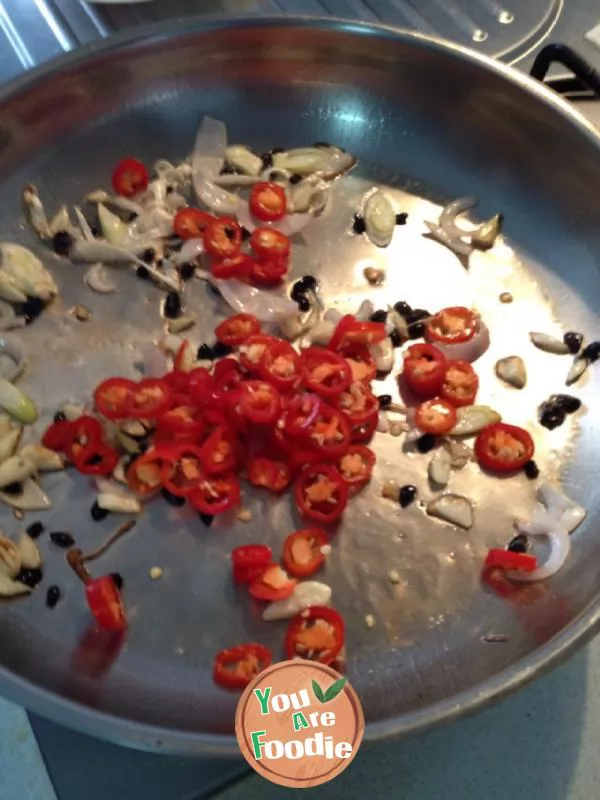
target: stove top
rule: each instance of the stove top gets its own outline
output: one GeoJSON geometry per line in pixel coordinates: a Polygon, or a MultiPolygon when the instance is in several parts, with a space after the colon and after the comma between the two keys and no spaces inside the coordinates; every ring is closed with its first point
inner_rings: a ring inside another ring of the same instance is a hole
{"type": "MultiPolygon", "coordinates": [[[[32,67],[79,46],[144,23],[181,18],[194,14],[273,13],[332,15],[390,24],[441,36],[528,70],[541,47],[549,41],[567,43],[594,65],[600,68],[600,29],[589,39],[585,36],[600,24],[600,11],[596,0],[421,0],[166,0],[128,5],[94,5],[76,0],[0,0],[0,82],[4,82],[32,67]]],[[[203,800],[249,774],[245,760],[184,759],[130,751],[74,733],[32,715],[30,720],[59,800],[74,800],[81,797],[100,800],[113,795],[121,800],[203,800]],[[85,769],[74,769],[72,765],[85,765],[85,769]]],[[[579,104],[600,127],[600,102],[579,104]]],[[[552,74],[559,77],[563,71],[554,69],[552,74]]]]}

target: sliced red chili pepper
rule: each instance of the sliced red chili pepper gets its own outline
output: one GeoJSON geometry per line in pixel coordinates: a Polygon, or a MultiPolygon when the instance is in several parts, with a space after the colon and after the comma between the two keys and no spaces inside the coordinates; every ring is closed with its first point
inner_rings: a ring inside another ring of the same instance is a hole
{"type": "Polygon", "coordinates": [[[323,548],[329,543],[324,531],[319,528],[307,528],[295,532],[288,536],[284,543],[282,557],[286,570],[292,575],[298,578],[305,578],[315,573],[323,565],[325,558],[323,548]]]}
{"type": "Polygon", "coordinates": [[[76,468],[81,474],[92,475],[111,475],[119,462],[119,454],[115,449],[101,442],[92,442],[82,447],[76,455],[74,463],[76,468]]]}
{"type": "Polygon", "coordinates": [[[216,381],[209,371],[203,367],[198,367],[188,373],[187,384],[187,388],[191,400],[200,407],[204,405],[208,396],[216,387],[216,381]]]}
{"type": "Polygon", "coordinates": [[[300,377],[300,357],[288,341],[275,340],[271,345],[265,348],[261,357],[258,370],[262,378],[270,383],[281,392],[290,391],[296,384],[300,377]]]}
{"type": "Polygon", "coordinates": [[[205,231],[209,224],[214,221],[215,217],[208,213],[199,209],[191,207],[185,207],[176,212],[173,222],[173,228],[176,235],[185,240],[196,238],[202,238],[205,231]]]}
{"type": "Polygon", "coordinates": [[[180,405],[166,411],[158,420],[157,426],[159,430],[175,436],[179,436],[183,435],[192,439],[199,439],[202,435],[205,429],[205,424],[201,417],[200,412],[195,406],[187,405],[180,405]]]}
{"type": "Polygon", "coordinates": [[[85,583],[85,592],[88,605],[98,625],[106,631],[120,632],[126,630],[127,624],[125,612],[120,593],[111,576],[107,575],[85,583]]]}
{"type": "Polygon", "coordinates": [[[291,480],[291,474],[288,466],[284,461],[276,460],[266,456],[256,455],[250,458],[247,469],[248,475],[248,481],[255,486],[266,488],[274,492],[279,492],[284,490],[289,484],[291,480]]]}
{"type": "Polygon", "coordinates": [[[350,426],[346,418],[340,410],[322,402],[315,420],[305,428],[304,440],[309,448],[319,453],[326,459],[339,457],[346,452],[351,442],[351,433],[350,426]]]}
{"type": "Polygon", "coordinates": [[[189,496],[189,500],[194,508],[204,514],[217,515],[238,506],[240,501],[240,483],[234,475],[221,475],[217,477],[205,477],[189,496]]]}
{"type": "Polygon", "coordinates": [[[429,340],[446,344],[455,344],[467,341],[474,336],[478,328],[478,317],[474,312],[464,307],[448,307],[440,311],[430,318],[426,324],[426,335],[429,340]]]}
{"type": "Polygon", "coordinates": [[[103,381],[96,389],[94,395],[94,403],[97,410],[106,418],[112,420],[124,419],[128,416],[127,409],[131,398],[131,394],[136,388],[136,383],[126,378],[115,377],[103,381]]]}
{"type": "Polygon", "coordinates": [[[286,215],[287,203],[285,190],[277,184],[272,182],[261,182],[253,185],[250,195],[249,202],[249,208],[252,215],[263,222],[270,222],[282,219],[286,215]]]}
{"type": "Polygon", "coordinates": [[[349,387],[351,380],[351,369],[345,359],[337,354],[319,347],[310,347],[302,351],[300,358],[303,385],[325,398],[336,398],[349,387]]]}
{"type": "Polygon", "coordinates": [[[410,346],[404,355],[404,367],[402,376],[409,388],[416,394],[423,397],[436,396],[440,391],[444,381],[447,362],[445,356],[433,346],[428,344],[419,344],[410,346]]]}
{"type": "Polygon", "coordinates": [[[191,373],[174,369],[174,370],[165,374],[162,379],[169,387],[172,391],[173,395],[177,397],[187,395],[189,388],[189,382],[191,373]]]}
{"type": "Polygon", "coordinates": [[[371,391],[368,385],[356,381],[350,384],[349,388],[340,395],[337,401],[336,405],[345,415],[352,426],[362,424],[371,418],[374,413],[378,413],[379,409],[379,403],[376,397],[371,391]]]}
{"type": "Polygon", "coordinates": [[[217,340],[228,346],[233,347],[240,345],[250,337],[259,333],[260,329],[260,322],[256,317],[250,314],[238,314],[227,319],[217,326],[215,333],[217,340]]]}
{"type": "Polygon", "coordinates": [[[515,570],[528,572],[532,572],[537,568],[538,562],[537,557],[524,553],[514,552],[499,548],[492,548],[488,553],[484,565],[484,569],[490,569],[499,568],[505,570],[515,570]]]}
{"type": "Polygon", "coordinates": [[[259,644],[250,643],[241,645],[219,652],[215,658],[213,669],[213,679],[215,683],[224,688],[241,689],[248,685],[258,674],[271,665],[272,661],[272,655],[269,649],[259,644]]]}
{"type": "Polygon", "coordinates": [[[213,375],[220,388],[228,391],[238,388],[240,384],[242,376],[242,372],[239,364],[235,358],[229,357],[222,358],[215,363],[213,370],[213,375]]]}
{"type": "Polygon", "coordinates": [[[359,489],[366,485],[371,478],[376,461],[376,457],[373,451],[364,445],[356,444],[352,444],[344,455],[338,460],[337,467],[342,477],[351,489],[359,489]]]}
{"type": "Polygon", "coordinates": [[[278,285],[286,276],[289,270],[289,264],[287,259],[281,258],[279,259],[262,259],[253,261],[249,274],[249,279],[255,286],[266,287],[270,287],[278,285]]]}
{"type": "Polygon", "coordinates": [[[149,183],[149,174],[144,164],[139,160],[132,157],[127,157],[120,161],[115,168],[112,177],[112,183],[114,191],[118,194],[125,197],[132,197],[146,190],[149,183]]]}
{"type": "Polygon", "coordinates": [[[358,321],[353,315],[345,315],[341,319],[336,327],[327,349],[337,352],[342,348],[349,344],[361,344],[366,346],[374,344],[384,340],[387,336],[384,323],[358,321]]]}
{"type": "Polygon", "coordinates": [[[527,431],[519,427],[501,423],[495,423],[484,428],[477,436],[474,447],[475,455],[480,466],[493,472],[505,473],[520,469],[533,457],[535,448],[533,440],[527,431]]]}
{"type": "Polygon", "coordinates": [[[242,280],[248,277],[254,264],[254,259],[246,253],[239,253],[230,257],[218,260],[213,260],[210,266],[211,272],[215,278],[225,280],[235,278],[242,280]]]}
{"type": "Polygon", "coordinates": [[[457,415],[456,408],[449,402],[441,398],[433,398],[423,402],[416,408],[415,417],[415,424],[419,429],[425,433],[429,433],[440,435],[447,433],[453,428],[457,420],[457,415]]]}
{"type": "Polygon", "coordinates": [[[447,362],[445,375],[441,390],[441,396],[456,407],[460,407],[470,405],[474,403],[479,387],[479,379],[474,369],[469,362],[452,360],[447,362]]]}
{"type": "Polygon", "coordinates": [[[200,447],[190,444],[184,444],[173,447],[170,459],[162,464],[160,474],[160,481],[163,487],[173,494],[180,497],[188,497],[204,477],[202,469],[203,453],[200,447]]]}
{"type": "Polygon", "coordinates": [[[287,598],[292,592],[298,580],[289,577],[285,571],[277,564],[271,564],[264,570],[262,574],[249,585],[249,592],[255,599],[272,602],[287,598]]]}
{"type": "Polygon", "coordinates": [[[170,388],[164,380],[155,378],[149,378],[138,383],[132,392],[127,403],[127,416],[139,419],[151,419],[158,418],[168,410],[172,403],[172,393],[170,388]]]}
{"type": "Polygon", "coordinates": [[[224,425],[220,425],[211,433],[202,446],[202,463],[204,472],[209,476],[218,475],[237,470],[240,466],[241,448],[239,440],[231,427],[224,425]]]}
{"type": "Polygon", "coordinates": [[[359,343],[347,342],[341,344],[337,351],[340,355],[344,357],[350,367],[352,375],[352,381],[355,381],[369,384],[375,377],[377,372],[375,362],[367,346],[359,343]]]}
{"type": "Polygon", "coordinates": [[[273,561],[271,549],[265,545],[245,545],[234,548],[231,555],[232,560],[233,576],[236,583],[248,583],[258,578],[273,561]]]}
{"type": "Polygon", "coordinates": [[[98,444],[102,441],[102,428],[100,422],[92,416],[84,415],[71,423],[71,430],[72,436],[71,441],[66,444],[64,451],[70,461],[76,462],[79,452],[86,446],[98,444]]]}
{"type": "Polygon", "coordinates": [[[317,419],[321,405],[323,401],[319,396],[312,393],[305,393],[297,395],[286,402],[285,409],[282,417],[286,433],[293,437],[306,435],[311,424],[317,419]]]}
{"type": "Polygon", "coordinates": [[[300,474],[294,486],[294,498],[299,511],[306,518],[316,522],[325,524],[333,522],[339,519],[346,507],[348,500],[348,486],[337,470],[333,466],[321,463],[309,467],[300,474]]]}
{"type": "Polygon", "coordinates": [[[335,609],[322,606],[313,606],[299,613],[289,624],[285,637],[285,650],[288,659],[301,658],[313,660],[326,665],[332,664],[342,649],[345,639],[345,624],[343,618],[335,609]]]}
{"type": "Polygon", "coordinates": [[[172,463],[176,450],[173,444],[173,437],[170,435],[169,444],[158,444],[136,459],[128,468],[126,474],[127,483],[132,492],[143,497],[147,497],[156,493],[161,487],[161,470],[165,463],[172,463]]]}
{"type": "Polygon", "coordinates": [[[204,232],[203,239],[205,248],[208,254],[218,259],[228,258],[238,254],[242,243],[242,230],[239,224],[233,219],[225,217],[220,217],[211,221],[206,228],[204,232]]]}
{"type": "Polygon", "coordinates": [[[61,420],[51,424],[44,433],[42,440],[43,446],[51,450],[58,452],[64,452],[73,440],[74,436],[73,423],[67,420],[61,420]]]}
{"type": "Polygon", "coordinates": [[[248,372],[253,373],[258,373],[263,355],[267,349],[274,347],[280,340],[276,339],[275,337],[264,334],[258,334],[248,338],[239,348],[240,362],[241,366],[248,372]]]}
{"type": "Polygon", "coordinates": [[[281,409],[281,396],[277,389],[266,381],[250,380],[241,385],[240,405],[241,413],[251,421],[257,424],[269,424],[274,422],[279,416],[281,409]]]}
{"type": "Polygon", "coordinates": [[[288,237],[276,229],[264,227],[255,229],[250,238],[250,246],[258,258],[268,261],[273,260],[287,259],[291,249],[291,243],[288,237]]]}

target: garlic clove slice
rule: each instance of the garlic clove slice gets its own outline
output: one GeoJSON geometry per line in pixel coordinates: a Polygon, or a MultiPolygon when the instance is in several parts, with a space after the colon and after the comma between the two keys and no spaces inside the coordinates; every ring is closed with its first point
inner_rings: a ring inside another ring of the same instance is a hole
{"type": "Polygon", "coordinates": [[[547,334],[539,332],[530,332],[530,341],[539,349],[545,352],[561,355],[569,353],[569,348],[563,341],[547,334]]]}
{"type": "Polygon", "coordinates": [[[20,550],[17,544],[13,541],[0,534],[0,575],[13,578],[19,573],[22,565],[22,558],[20,550]]]}
{"type": "Polygon", "coordinates": [[[377,190],[368,197],[364,211],[364,218],[366,230],[366,234],[372,243],[380,247],[386,247],[390,242],[393,235],[396,223],[396,216],[390,201],[383,192],[377,190]]]}
{"type": "Polygon", "coordinates": [[[22,595],[31,593],[31,588],[23,583],[13,580],[7,576],[0,573],[0,597],[9,597],[22,595]]]}
{"type": "Polygon", "coordinates": [[[525,365],[523,359],[518,356],[511,356],[496,361],[495,370],[497,377],[512,386],[518,389],[524,388],[527,381],[527,377],[525,365]]]}
{"type": "Polygon", "coordinates": [[[473,405],[462,407],[457,409],[457,421],[454,427],[450,432],[450,436],[465,436],[472,435],[478,432],[488,425],[500,422],[502,416],[490,407],[486,405],[473,405]]]}
{"type": "Polygon", "coordinates": [[[471,503],[466,497],[450,493],[446,493],[435,499],[428,504],[426,510],[428,514],[467,530],[471,528],[473,524],[473,509],[471,503]]]}
{"type": "Polygon", "coordinates": [[[0,438],[0,464],[1,464],[14,454],[22,435],[23,427],[19,426],[11,429],[0,438]]]}
{"type": "Polygon", "coordinates": [[[441,447],[436,450],[431,459],[428,466],[428,474],[430,479],[433,483],[443,487],[447,485],[449,481],[451,473],[452,459],[448,450],[444,447],[441,447]]]}
{"type": "Polygon", "coordinates": [[[43,491],[39,485],[31,478],[27,478],[23,483],[22,490],[19,494],[11,494],[0,491],[0,501],[14,508],[25,511],[44,510],[52,507],[52,503],[49,497],[43,491]]]}
{"type": "Polygon", "coordinates": [[[17,544],[21,557],[21,567],[28,569],[38,569],[41,567],[42,561],[40,553],[37,546],[31,537],[25,533],[20,536],[17,544]]]}
{"type": "Polygon", "coordinates": [[[40,445],[28,444],[23,447],[19,452],[19,456],[23,459],[27,460],[34,464],[36,471],[48,472],[65,470],[65,463],[62,456],[58,453],[40,445]]]}
{"type": "Polygon", "coordinates": [[[121,491],[112,493],[110,492],[100,492],[97,497],[97,503],[100,508],[117,513],[139,513],[142,508],[141,503],[133,496],[127,495],[121,491]]]}
{"type": "Polygon", "coordinates": [[[36,466],[33,461],[18,454],[10,457],[0,464],[0,486],[2,488],[14,483],[21,483],[36,473],[36,466]]]}

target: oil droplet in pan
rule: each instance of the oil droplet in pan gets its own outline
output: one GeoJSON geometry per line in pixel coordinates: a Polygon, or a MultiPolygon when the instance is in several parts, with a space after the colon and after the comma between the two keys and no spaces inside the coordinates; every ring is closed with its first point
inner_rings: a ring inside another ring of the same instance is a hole
{"type": "Polygon", "coordinates": [[[485,31],[480,29],[476,29],[473,33],[472,37],[473,41],[480,43],[486,41],[488,37],[488,33],[485,31]]]}

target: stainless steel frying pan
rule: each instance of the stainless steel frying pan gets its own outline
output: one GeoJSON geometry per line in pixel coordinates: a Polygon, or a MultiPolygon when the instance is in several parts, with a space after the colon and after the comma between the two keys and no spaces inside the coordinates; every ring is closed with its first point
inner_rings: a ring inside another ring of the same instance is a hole
{"type": "MultiPolygon", "coordinates": [[[[467,533],[427,518],[418,504],[405,512],[379,497],[384,480],[416,483],[425,501],[434,494],[426,481],[426,457],[404,455],[401,440],[377,435],[378,466],[373,484],[357,501],[338,535],[326,577],[348,622],[349,677],[361,697],[371,739],[416,731],[474,710],[524,683],[567,654],[594,631],[600,617],[598,451],[598,371],[576,387],[586,406],[577,425],[548,434],[536,424],[536,404],[563,386],[568,363],[530,347],[527,331],[581,329],[590,340],[600,336],[600,141],[594,129],[568,105],[533,80],[499,64],[447,44],[395,30],[340,21],[258,19],[177,24],[145,29],[93,46],[23,78],[0,93],[0,238],[33,245],[19,206],[23,184],[36,183],[50,211],[105,183],[117,159],[131,152],[148,162],[187,156],[200,118],[206,114],[226,121],[231,139],[261,150],[327,140],[355,152],[361,163],[352,177],[336,182],[331,210],[307,232],[307,246],[299,247],[293,271],[318,273],[328,302],[351,311],[365,295],[380,303],[402,299],[426,308],[475,303],[492,329],[492,349],[479,366],[483,395],[509,419],[534,431],[543,476],[561,478],[568,492],[588,508],[588,520],[575,534],[570,562],[551,582],[524,590],[519,604],[508,604],[480,587],[479,568],[487,547],[508,541],[514,517],[534,507],[534,487],[522,477],[505,480],[482,478],[470,466],[457,476],[454,488],[474,499],[477,524],[467,533]],[[478,195],[482,220],[501,210],[506,216],[506,237],[490,254],[474,256],[467,271],[450,251],[423,236],[425,219],[434,219],[446,200],[466,194],[478,195]],[[377,251],[347,232],[362,193],[375,184],[387,184],[397,207],[410,215],[388,250],[377,251]],[[494,359],[516,353],[524,355],[531,376],[522,394],[500,387],[493,375],[494,359]],[[382,289],[366,287],[363,266],[380,263],[389,275],[382,289]],[[514,294],[511,306],[497,301],[503,290],[514,294]],[[399,585],[388,582],[391,567],[402,576],[399,585]],[[485,641],[491,634],[506,637],[502,643],[485,641]],[[375,616],[375,627],[365,626],[366,614],[375,616]]],[[[197,518],[156,503],[131,535],[108,552],[98,569],[123,573],[131,628],[123,648],[90,630],[80,586],[59,552],[43,538],[45,585],[59,584],[65,597],[52,612],[45,607],[43,584],[31,598],[0,605],[0,689],[10,698],[56,721],[123,744],[175,753],[237,752],[232,732],[236,698],[213,687],[210,668],[215,651],[244,640],[261,640],[280,654],[284,625],[262,623],[259,610],[234,591],[228,579],[228,554],[233,546],[261,538],[278,551],[285,535],[297,525],[288,501],[246,497],[254,520],[204,530],[197,518]],[[152,583],[147,574],[154,564],[163,568],[163,580],[152,583]]],[[[61,300],[23,335],[32,359],[22,387],[40,400],[45,423],[61,400],[84,395],[101,376],[132,372],[136,345],[159,334],[158,290],[127,273],[118,274],[119,295],[93,296],[84,288],[79,267],[48,262],[61,288],[61,300]],[[89,323],[74,322],[65,312],[78,301],[95,315],[89,323]]],[[[84,550],[101,541],[116,523],[90,521],[90,487],[59,475],[45,484],[56,503],[45,519],[48,529],[71,530],[84,550]]],[[[186,303],[199,315],[194,341],[206,339],[225,309],[201,283],[190,288],[186,303]]],[[[20,524],[2,510],[0,524],[12,534],[20,524]]]]}

